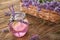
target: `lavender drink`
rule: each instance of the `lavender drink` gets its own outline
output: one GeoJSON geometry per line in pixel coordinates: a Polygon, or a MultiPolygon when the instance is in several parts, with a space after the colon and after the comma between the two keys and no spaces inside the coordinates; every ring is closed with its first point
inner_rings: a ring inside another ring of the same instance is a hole
{"type": "MultiPolygon", "coordinates": [[[[17,12],[19,13],[15,13],[14,21],[10,22],[9,25],[10,32],[15,36],[18,37],[22,37],[26,34],[28,30],[28,24],[29,26],[28,21],[26,18],[24,20],[25,15],[24,17],[25,14],[21,13],[17,12]]],[[[10,19],[11,21],[13,17],[11,17],[10,19]]]]}

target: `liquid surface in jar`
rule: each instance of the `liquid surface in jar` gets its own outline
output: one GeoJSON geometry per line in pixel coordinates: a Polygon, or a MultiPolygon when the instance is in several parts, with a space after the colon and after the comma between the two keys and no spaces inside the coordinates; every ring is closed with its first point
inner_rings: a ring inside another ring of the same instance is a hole
{"type": "Polygon", "coordinates": [[[22,31],[26,28],[27,28],[28,25],[24,23],[16,21],[14,23],[13,21],[12,28],[17,31],[22,31]]]}

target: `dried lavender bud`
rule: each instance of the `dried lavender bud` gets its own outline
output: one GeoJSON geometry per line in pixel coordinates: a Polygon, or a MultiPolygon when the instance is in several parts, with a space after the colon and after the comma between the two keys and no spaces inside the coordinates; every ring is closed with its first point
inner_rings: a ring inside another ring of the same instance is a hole
{"type": "Polygon", "coordinates": [[[7,29],[2,29],[2,32],[5,33],[9,32],[9,30],[7,29]]]}
{"type": "Polygon", "coordinates": [[[32,40],[40,40],[38,35],[34,35],[29,39],[32,40]]]}
{"type": "Polygon", "coordinates": [[[10,16],[11,14],[6,12],[5,15],[6,16],[10,16]]]}

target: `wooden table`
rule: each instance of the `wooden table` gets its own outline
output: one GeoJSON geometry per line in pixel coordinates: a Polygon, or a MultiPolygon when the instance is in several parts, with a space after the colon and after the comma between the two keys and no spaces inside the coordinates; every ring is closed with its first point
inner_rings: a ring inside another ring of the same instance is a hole
{"type": "MultiPolygon", "coordinates": [[[[24,37],[20,38],[17,38],[11,35],[13,34],[9,33],[11,32],[5,33],[0,32],[1,33],[0,35],[0,39],[3,40],[9,40],[7,39],[12,40],[29,40],[32,35],[37,35],[35,34],[39,35],[41,40],[44,40],[43,36],[44,37],[48,32],[48,34],[51,33],[55,32],[59,30],[60,30],[60,24],[58,24],[48,25],[51,23],[48,21],[46,21],[42,19],[40,19],[30,15],[27,15],[26,17],[29,21],[30,22],[29,29],[27,33],[24,37]]],[[[0,16],[1,20],[0,18],[1,21],[0,22],[5,21],[2,23],[0,23],[0,30],[1,32],[1,29],[8,27],[9,18],[11,18],[9,16],[5,16],[4,13],[9,11],[8,7],[9,3],[10,5],[13,4],[14,2],[15,7],[14,5],[15,11],[20,11],[19,6],[19,0],[15,1],[17,0],[9,0],[11,1],[1,2],[0,4],[2,4],[0,8],[0,16]],[[10,4],[10,3],[11,3],[12,4],[10,4]],[[16,3],[17,3],[17,4],[16,5],[16,3]],[[18,8],[17,9],[17,7],[18,7],[18,8]]]]}

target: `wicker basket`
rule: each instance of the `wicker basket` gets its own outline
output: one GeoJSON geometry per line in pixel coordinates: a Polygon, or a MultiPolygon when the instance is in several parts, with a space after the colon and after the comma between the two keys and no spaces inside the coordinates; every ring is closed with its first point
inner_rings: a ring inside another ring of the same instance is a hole
{"type": "Polygon", "coordinates": [[[53,11],[42,9],[39,14],[39,17],[44,19],[47,20],[51,21],[52,22],[58,23],[60,20],[60,15],[56,14],[58,13],[53,11]]]}
{"type": "Polygon", "coordinates": [[[60,21],[60,15],[57,14],[57,12],[52,11],[44,9],[40,9],[42,10],[38,12],[36,7],[35,6],[31,6],[30,4],[29,8],[23,7],[21,6],[22,11],[21,9],[21,11],[31,15],[34,16],[38,17],[39,18],[43,18],[41,19],[47,20],[52,22],[57,23],[60,21]]]}

